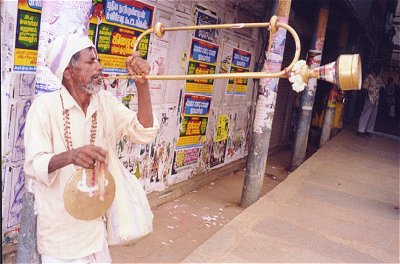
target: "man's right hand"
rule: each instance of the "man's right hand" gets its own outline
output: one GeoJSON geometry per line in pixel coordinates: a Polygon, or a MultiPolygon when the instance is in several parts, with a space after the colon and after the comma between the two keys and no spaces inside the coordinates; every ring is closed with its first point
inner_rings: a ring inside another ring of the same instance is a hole
{"type": "MultiPolygon", "coordinates": [[[[151,67],[148,61],[144,60],[141,56],[139,51],[137,51],[127,58],[126,63],[127,70],[129,75],[132,76],[145,76],[149,74],[151,69],[151,67]]],[[[143,86],[147,87],[148,85],[148,80],[144,78],[138,78],[135,82],[136,86],[143,86]]]]}
{"type": "Polygon", "coordinates": [[[72,164],[85,168],[92,169],[95,167],[96,162],[99,163],[106,163],[107,166],[108,158],[107,151],[104,149],[97,146],[91,145],[87,145],[85,146],[71,150],[70,152],[72,164]]]}

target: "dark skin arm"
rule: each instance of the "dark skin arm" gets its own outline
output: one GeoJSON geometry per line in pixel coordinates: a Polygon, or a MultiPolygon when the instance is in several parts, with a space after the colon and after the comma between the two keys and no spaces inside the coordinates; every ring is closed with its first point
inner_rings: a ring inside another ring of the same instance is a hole
{"type": "MultiPolygon", "coordinates": [[[[151,103],[151,99],[148,80],[143,78],[138,78],[135,82],[137,88],[138,96],[138,111],[137,116],[140,123],[146,128],[153,126],[153,115],[151,103]]],[[[151,67],[147,61],[141,58],[140,54],[141,53],[137,51],[127,58],[126,62],[126,66],[128,71],[128,74],[132,76],[137,75],[148,75],[150,71],[151,67]]]]}
{"type": "Polygon", "coordinates": [[[87,145],[82,147],[63,152],[55,155],[50,159],[48,167],[48,173],[50,174],[56,170],[64,167],[71,164],[85,168],[89,169],[93,169],[95,167],[95,163],[102,163],[107,162],[107,151],[97,146],[91,145],[87,145]]]}

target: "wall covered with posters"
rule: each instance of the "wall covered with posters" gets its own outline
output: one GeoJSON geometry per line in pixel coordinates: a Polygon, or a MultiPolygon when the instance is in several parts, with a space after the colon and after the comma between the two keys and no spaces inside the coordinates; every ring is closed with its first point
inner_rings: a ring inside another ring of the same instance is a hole
{"type": "MultiPolygon", "coordinates": [[[[79,1],[51,1],[52,17],[42,11],[42,0],[19,0],[15,1],[2,1],[1,16],[2,37],[1,64],[2,138],[2,243],[15,243],[18,234],[23,193],[31,183],[25,181],[23,168],[24,158],[23,136],[26,114],[36,94],[53,91],[57,86],[57,81],[48,77],[43,62],[43,50],[48,42],[61,32],[82,30],[94,41],[104,68],[104,74],[110,76],[126,73],[124,62],[141,32],[153,26],[157,22],[162,22],[166,27],[241,22],[258,22],[234,10],[225,1],[146,1],[104,0],[90,8],[90,18],[82,10],[89,8],[79,1]],[[87,25],[78,26],[81,21],[90,21],[87,25]],[[63,14],[56,18],[54,14],[63,14]]],[[[147,145],[134,145],[122,137],[115,147],[122,163],[134,176],[139,178],[147,193],[163,190],[169,186],[187,180],[195,175],[226,165],[247,155],[248,141],[252,125],[251,109],[254,83],[251,79],[210,80],[204,79],[193,81],[151,81],[150,86],[154,111],[160,123],[160,129],[155,140],[147,145]]],[[[143,57],[149,61],[152,75],[173,74],[203,74],[252,71],[260,53],[259,29],[237,29],[233,30],[208,30],[169,32],[161,39],[151,36],[143,39],[138,47],[143,57]]],[[[137,109],[135,82],[119,79],[106,79],[103,88],[110,91],[130,109],[137,109]]]]}

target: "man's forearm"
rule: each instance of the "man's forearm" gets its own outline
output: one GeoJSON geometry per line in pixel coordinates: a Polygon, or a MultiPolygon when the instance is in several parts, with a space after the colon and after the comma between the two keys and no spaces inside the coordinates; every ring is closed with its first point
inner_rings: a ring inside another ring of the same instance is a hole
{"type": "Polygon", "coordinates": [[[49,174],[72,163],[72,158],[71,151],[66,151],[55,155],[50,159],[48,167],[48,172],[49,174]]]}
{"type": "Polygon", "coordinates": [[[137,116],[139,121],[145,128],[152,127],[153,125],[153,117],[150,92],[149,87],[148,81],[147,83],[139,85],[137,85],[138,99],[138,111],[137,116]]]}

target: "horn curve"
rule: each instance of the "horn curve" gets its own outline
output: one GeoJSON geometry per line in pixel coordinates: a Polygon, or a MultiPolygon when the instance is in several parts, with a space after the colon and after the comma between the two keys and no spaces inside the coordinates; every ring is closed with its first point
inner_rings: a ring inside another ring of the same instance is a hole
{"type": "MultiPolygon", "coordinates": [[[[293,37],[296,48],[294,57],[290,65],[278,72],[252,72],[234,73],[214,74],[180,75],[138,75],[134,76],[126,75],[108,76],[103,79],[131,79],[136,80],[142,78],[149,80],[187,80],[210,79],[250,78],[288,78],[294,65],[298,62],[300,55],[301,45],[299,37],[294,29],[286,23],[279,22],[278,16],[271,16],[270,22],[256,23],[217,24],[213,25],[202,25],[178,27],[165,27],[161,22],[157,22],[154,27],[146,30],[140,34],[135,43],[133,51],[136,51],[139,44],[143,37],[151,33],[155,34],[158,38],[162,38],[167,31],[180,31],[204,29],[225,29],[267,27],[271,34],[275,34],[279,27],[285,28],[293,37]]],[[[304,81],[308,81],[309,78],[316,78],[337,84],[343,90],[357,90],[361,89],[361,62],[359,54],[351,55],[340,55],[336,62],[331,63],[311,70],[307,65],[301,70],[301,75],[304,81]]]]}

